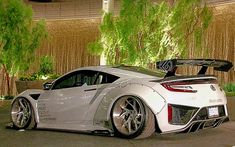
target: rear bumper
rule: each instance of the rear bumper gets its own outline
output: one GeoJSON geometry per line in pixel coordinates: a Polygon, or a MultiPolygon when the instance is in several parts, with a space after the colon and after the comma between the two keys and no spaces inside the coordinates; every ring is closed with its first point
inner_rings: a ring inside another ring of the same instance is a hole
{"type": "Polygon", "coordinates": [[[166,132],[162,133],[164,134],[171,133],[184,133],[195,132],[201,129],[214,128],[219,126],[223,123],[229,121],[229,118],[227,116],[223,116],[225,117],[221,117],[212,119],[203,120],[193,121],[188,125],[184,128],[177,130],[166,132]]]}
{"type": "MultiPolygon", "coordinates": [[[[221,105],[217,106],[219,110],[219,116],[215,117],[212,118],[208,117],[208,113],[207,109],[210,107],[204,107],[197,110],[197,111],[193,116],[188,123],[184,125],[170,124],[168,123],[164,125],[164,128],[166,128],[170,127],[171,129],[167,131],[162,130],[162,134],[173,133],[185,133],[194,132],[200,130],[200,129],[213,128],[220,126],[223,123],[229,120],[228,116],[226,112],[226,105],[221,105]]],[[[159,126],[160,128],[162,127],[160,126],[159,126]]]]}

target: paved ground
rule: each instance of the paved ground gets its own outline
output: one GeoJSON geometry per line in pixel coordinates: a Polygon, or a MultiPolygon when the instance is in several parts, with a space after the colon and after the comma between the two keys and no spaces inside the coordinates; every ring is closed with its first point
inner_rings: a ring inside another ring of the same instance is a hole
{"type": "Polygon", "coordinates": [[[114,137],[105,137],[101,136],[87,135],[75,133],[59,132],[53,131],[31,130],[24,131],[22,132],[14,130],[9,129],[5,129],[5,125],[9,120],[9,102],[2,102],[0,99],[0,147],[11,147],[15,146],[20,147],[45,147],[54,146],[58,147],[80,146],[90,146],[103,147],[107,146],[118,147],[124,146],[127,147],[140,146],[144,147],[148,146],[161,147],[205,147],[230,147],[235,146],[235,122],[229,122],[224,124],[218,128],[199,131],[199,132],[187,134],[182,134],[154,135],[150,138],[139,140],[130,140],[122,139],[114,137]]]}

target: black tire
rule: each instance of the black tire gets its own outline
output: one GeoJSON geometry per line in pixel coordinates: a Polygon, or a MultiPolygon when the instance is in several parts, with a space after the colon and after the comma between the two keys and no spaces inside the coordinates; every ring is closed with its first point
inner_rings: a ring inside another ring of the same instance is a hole
{"type": "Polygon", "coordinates": [[[17,98],[13,101],[11,109],[11,118],[13,125],[14,128],[17,129],[32,129],[36,127],[36,124],[34,116],[34,112],[31,104],[26,98],[20,97],[18,98],[17,98]]]}
{"type": "Polygon", "coordinates": [[[150,109],[146,106],[143,103],[139,98],[132,96],[126,96],[119,98],[114,104],[111,111],[111,120],[113,127],[115,136],[119,136],[118,137],[131,139],[133,138],[137,139],[144,138],[151,136],[155,131],[155,121],[154,116],[150,109]]]}

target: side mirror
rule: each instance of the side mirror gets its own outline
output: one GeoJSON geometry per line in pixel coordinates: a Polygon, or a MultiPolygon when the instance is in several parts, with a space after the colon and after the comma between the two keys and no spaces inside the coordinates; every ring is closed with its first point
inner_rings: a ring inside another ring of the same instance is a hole
{"type": "Polygon", "coordinates": [[[43,84],[43,89],[46,90],[50,90],[52,86],[52,83],[47,82],[43,84]]]}

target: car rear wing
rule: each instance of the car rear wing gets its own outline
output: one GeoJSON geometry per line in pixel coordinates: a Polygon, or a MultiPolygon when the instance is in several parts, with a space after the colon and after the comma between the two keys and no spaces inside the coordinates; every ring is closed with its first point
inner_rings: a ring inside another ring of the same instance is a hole
{"type": "Polygon", "coordinates": [[[175,73],[178,66],[190,65],[193,66],[201,66],[201,68],[198,73],[198,75],[205,74],[208,68],[208,67],[212,67],[215,69],[213,70],[228,72],[233,66],[234,65],[230,62],[225,60],[209,59],[172,59],[170,60],[166,60],[157,62],[156,65],[157,68],[162,70],[167,71],[167,73],[165,77],[174,76],[175,76],[175,73]]]}

